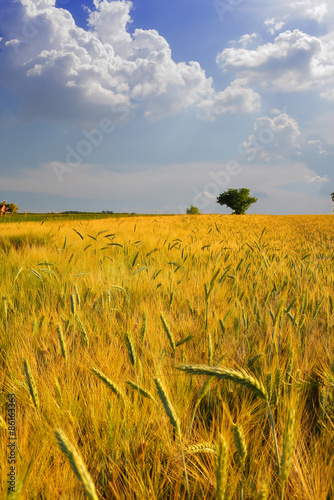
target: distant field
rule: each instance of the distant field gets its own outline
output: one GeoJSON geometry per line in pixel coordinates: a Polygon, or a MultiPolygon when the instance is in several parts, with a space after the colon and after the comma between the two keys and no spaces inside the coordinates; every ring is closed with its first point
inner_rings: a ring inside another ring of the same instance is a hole
{"type": "MultiPolygon", "coordinates": [[[[92,220],[113,218],[126,217],[131,217],[136,216],[136,214],[128,213],[118,213],[108,214],[92,212],[82,212],[78,213],[71,213],[67,214],[61,213],[28,213],[24,214],[8,215],[0,217],[0,223],[27,222],[37,222],[59,220],[63,221],[80,220],[92,220]]],[[[150,216],[149,214],[144,216],[150,216]]]]}
{"type": "Polygon", "coordinates": [[[0,374],[2,391],[0,395],[0,470],[3,499],[7,498],[7,475],[11,473],[16,489],[11,498],[22,488],[21,499],[185,499],[274,499],[327,500],[334,497],[334,360],[333,318],[334,234],[333,216],[293,216],[227,215],[127,217],[106,215],[104,220],[46,220],[26,223],[8,222],[0,228],[0,374]],[[10,447],[9,403],[15,406],[16,447],[10,447]],[[14,471],[7,460],[15,454],[14,471]]]}

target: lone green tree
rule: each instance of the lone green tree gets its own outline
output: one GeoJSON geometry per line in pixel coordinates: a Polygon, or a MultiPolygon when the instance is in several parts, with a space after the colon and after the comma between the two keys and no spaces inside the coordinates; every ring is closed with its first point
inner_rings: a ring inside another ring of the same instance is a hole
{"type": "Polygon", "coordinates": [[[13,215],[15,215],[19,209],[17,205],[13,203],[8,203],[7,205],[6,203],[6,208],[9,213],[13,215]]]}
{"type": "MultiPolygon", "coordinates": [[[[334,191],[332,194],[331,192],[331,198],[334,205],[334,191]]],[[[333,206],[333,210],[334,212],[334,208],[333,206]]]]}
{"type": "Polygon", "coordinates": [[[196,215],[200,214],[200,212],[198,208],[199,207],[193,206],[191,204],[190,208],[187,208],[186,210],[186,214],[189,214],[196,215]]]}
{"type": "Polygon", "coordinates": [[[217,202],[222,205],[226,205],[233,210],[233,214],[244,214],[252,204],[258,202],[258,198],[249,196],[250,190],[246,188],[232,189],[232,188],[220,194],[217,198],[217,202]]]}

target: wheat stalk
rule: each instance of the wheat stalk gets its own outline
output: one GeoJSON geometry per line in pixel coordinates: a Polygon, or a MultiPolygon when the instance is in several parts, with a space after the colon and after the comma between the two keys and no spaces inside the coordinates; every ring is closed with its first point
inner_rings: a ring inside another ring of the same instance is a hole
{"type": "Polygon", "coordinates": [[[201,375],[214,376],[219,379],[229,380],[246,387],[264,401],[267,407],[271,426],[272,428],[277,462],[278,470],[280,470],[280,459],[276,434],[274,418],[270,407],[268,394],[264,386],[261,381],[251,375],[241,368],[238,370],[229,369],[216,366],[200,365],[178,365],[176,368],[187,373],[201,375]]]}
{"type": "Polygon", "coordinates": [[[268,483],[264,482],[257,497],[257,500],[267,500],[269,495],[268,483]]]}
{"type": "Polygon", "coordinates": [[[246,444],[243,430],[241,426],[233,424],[233,426],[234,442],[240,459],[242,466],[243,467],[244,467],[245,461],[247,454],[247,448],[246,444]]]}
{"type": "Polygon", "coordinates": [[[147,314],[145,310],[143,313],[143,317],[141,329],[140,335],[141,335],[142,342],[144,342],[146,336],[147,328],[147,314]]]}
{"type": "Polygon", "coordinates": [[[75,314],[75,318],[81,334],[83,342],[84,342],[87,347],[89,347],[89,339],[85,328],[83,324],[77,314],[75,314]]]}
{"type": "Polygon", "coordinates": [[[72,315],[75,316],[76,314],[76,300],[74,294],[70,294],[70,303],[72,315]]]}
{"type": "Polygon", "coordinates": [[[64,454],[68,460],[70,464],[73,471],[77,477],[81,484],[89,500],[98,500],[98,498],[93,481],[88,471],[80,453],[76,449],[62,430],[59,427],[55,432],[56,439],[61,450],[64,454]]]}
{"type": "Polygon", "coordinates": [[[35,381],[31,371],[30,366],[27,360],[25,359],[23,360],[25,372],[28,385],[30,394],[37,410],[39,411],[39,398],[37,389],[35,381]]]}
{"type": "Polygon", "coordinates": [[[10,491],[7,497],[7,500],[19,500],[19,498],[23,498],[21,496],[24,492],[26,485],[27,480],[31,471],[33,464],[33,459],[31,459],[27,466],[20,474],[16,481],[15,487],[15,491],[10,491]]]}
{"type": "Polygon", "coordinates": [[[262,399],[266,402],[268,402],[268,395],[263,383],[242,369],[236,370],[216,366],[200,365],[180,365],[176,367],[179,370],[192,374],[197,375],[201,375],[214,376],[219,379],[228,380],[235,382],[246,387],[255,393],[258,397],[262,399]]]}
{"type": "Polygon", "coordinates": [[[138,361],[134,345],[134,341],[132,335],[129,333],[124,333],[125,342],[127,349],[130,361],[133,366],[136,366],[138,361]]]}
{"type": "Polygon", "coordinates": [[[216,496],[217,500],[224,500],[227,488],[228,451],[228,447],[226,441],[222,435],[219,439],[218,450],[217,469],[216,473],[217,479],[217,485],[216,496]]]}
{"type": "Polygon", "coordinates": [[[214,380],[214,377],[209,377],[205,382],[199,393],[193,410],[189,427],[189,432],[190,434],[192,428],[195,417],[196,412],[199,405],[201,401],[206,394],[210,392],[211,386],[214,380]]]}
{"type": "Polygon", "coordinates": [[[245,461],[247,454],[247,448],[246,444],[243,430],[241,426],[237,425],[233,424],[234,442],[240,459],[241,465],[241,470],[240,493],[240,500],[243,500],[244,497],[243,488],[244,473],[245,461]]]}
{"type": "Polygon", "coordinates": [[[188,447],[186,451],[186,454],[205,453],[212,453],[217,454],[217,447],[213,444],[205,442],[203,443],[199,443],[188,447]]]}
{"type": "Polygon", "coordinates": [[[7,424],[4,419],[3,419],[1,415],[0,416],[0,428],[8,429],[6,428],[8,428],[7,424]]]}
{"type": "Polygon", "coordinates": [[[166,390],[160,379],[157,377],[155,377],[154,380],[160,399],[164,407],[166,413],[169,418],[172,425],[178,432],[180,428],[179,420],[175,411],[171,403],[166,390]]]}
{"type": "Polygon", "coordinates": [[[134,382],[130,381],[132,380],[127,380],[126,382],[129,386],[135,390],[136,390],[143,396],[147,398],[152,400],[153,402],[157,403],[156,399],[155,399],[151,393],[140,386],[134,382]]]}
{"type": "Polygon", "coordinates": [[[212,338],[210,333],[208,331],[207,335],[208,349],[208,365],[211,366],[212,364],[213,353],[212,338]]]}
{"type": "Polygon", "coordinates": [[[61,388],[58,379],[55,377],[54,376],[55,388],[56,396],[58,400],[60,405],[63,406],[63,398],[61,388]]]}
{"type": "Polygon", "coordinates": [[[176,345],[175,340],[173,335],[167,322],[162,312],[160,315],[160,316],[163,326],[169,340],[172,349],[175,353],[176,345]]]}
{"type": "Polygon", "coordinates": [[[100,371],[93,367],[89,370],[93,373],[114,393],[118,398],[122,400],[125,406],[127,398],[126,397],[118,386],[100,371]]]}
{"type": "Polygon", "coordinates": [[[75,293],[76,303],[80,309],[80,307],[81,301],[78,289],[76,284],[74,284],[74,291],[75,293]]]}
{"type": "Polygon", "coordinates": [[[65,340],[63,336],[62,326],[59,324],[57,326],[57,331],[60,345],[63,358],[64,358],[65,362],[67,362],[67,349],[65,340]]]}
{"type": "Polygon", "coordinates": [[[185,475],[187,497],[189,500],[190,496],[188,478],[183,449],[182,440],[181,430],[179,420],[175,411],[171,403],[166,390],[163,384],[159,378],[155,376],[154,380],[160,399],[164,407],[165,411],[169,418],[172,425],[175,429],[178,435],[180,443],[181,453],[184,471],[184,477],[185,475]]]}
{"type": "Polygon", "coordinates": [[[281,462],[280,477],[282,483],[281,498],[282,500],[284,496],[284,490],[285,484],[288,478],[291,465],[292,456],[294,444],[295,434],[295,421],[296,415],[295,408],[291,406],[288,413],[283,440],[283,449],[281,462]]]}

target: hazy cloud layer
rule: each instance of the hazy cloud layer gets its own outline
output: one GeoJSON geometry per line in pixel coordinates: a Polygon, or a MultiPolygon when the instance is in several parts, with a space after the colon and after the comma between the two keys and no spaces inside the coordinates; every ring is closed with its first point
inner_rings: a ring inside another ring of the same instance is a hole
{"type": "MultiPolygon", "coordinates": [[[[112,171],[106,166],[83,164],[64,175],[64,183],[58,183],[54,173],[55,162],[51,162],[34,169],[23,169],[19,180],[5,175],[0,175],[0,183],[4,190],[17,192],[42,193],[80,199],[85,197],[109,200],[112,207],[123,206],[127,211],[137,210],[149,213],[159,200],[160,211],[184,212],[186,206],[195,205],[205,212],[218,212],[222,210],[216,202],[216,196],[226,188],[226,172],[228,168],[226,163],[195,162],[182,164],[161,165],[157,168],[130,170],[122,167],[112,171]],[[128,201],[124,204],[124,192],[128,201]]],[[[247,186],[253,191],[264,193],[256,207],[257,212],[278,213],[305,213],[329,211],[329,200],[318,198],[323,183],[327,182],[327,178],[321,178],[304,163],[300,161],[286,161],[270,165],[265,170],[261,163],[255,162],[250,165],[246,163],[239,163],[237,173],[232,180],[233,187],[247,186]],[[300,186],[298,194],[292,192],[295,185],[300,186]],[[286,201],[284,207],[278,207],[283,197],[286,201]]]]}

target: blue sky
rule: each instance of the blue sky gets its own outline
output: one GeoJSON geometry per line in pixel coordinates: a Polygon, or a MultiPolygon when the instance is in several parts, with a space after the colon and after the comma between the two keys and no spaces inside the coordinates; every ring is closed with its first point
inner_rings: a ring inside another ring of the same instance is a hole
{"type": "Polygon", "coordinates": [[[334,98],[334,5],[327,0],[136,0],[131,1],[103,0],[2,0],[0,6],[0,198],[17,204],[21,211],[107,210],[146,213],[183,213],[192,203],[206,213],[230,213],[215,202],[217,195],[228,188],[249,187],[259,200],[249,213],[332,213],[330,193],[334,191],[334,137],[333,122],[334,98]]]}

